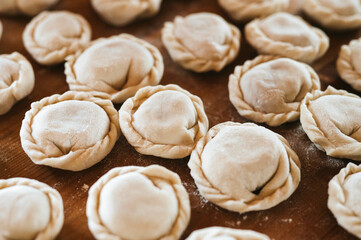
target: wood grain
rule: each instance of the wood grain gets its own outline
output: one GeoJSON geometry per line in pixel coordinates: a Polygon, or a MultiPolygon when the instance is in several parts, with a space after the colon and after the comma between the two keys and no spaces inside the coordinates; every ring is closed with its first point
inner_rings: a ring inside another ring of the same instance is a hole
{"type": "MultiPolygon", "coordinates": [[[[85,212],[88,188],[101,176],[114,167],[131,165],[144,166],[158,163],[179,174],[190,196],[192,209],[191,221],[182,238],[183,240],[194,230],[211,226],[222,226],[255,230],[266,234],[275,239],[356,239],[340,227],[326,206],[328,181],[343,167],[350,161],[329,157],[314,146],[307,137],[299,122],[287,123],[280,127],[270,129],[284,136],[299,156],[302,164],[302,178],[299,188],[288,200],[269,210],[240,214],[224,210],[208,202],[200,196],[190,175],[187,165],[188,158],[177,160],[164,159],[139,154],[129,145],[122,135],[111,152],[103,161],[88,169],[80,172],[71,172],[33,164],[22,149],[19,136],[21,122],[31,103],[53,94],[66,92],[68,88],[65,79],[63,64],[52,67],[44,67],[34,62],[24,48],[21,38],[23,29],[30,19],[26,17],[12,17],[0,16],[4,26],[4,33],[0,43],[0,54],[17,51],[23,54],[30,60],[35,70],[36,82],[34,91],[27,97],[15,105],[10,112],[0,117],[0,178],[25,177],[36,179],[46,183],[58,190],[63,197],[65,210],[65,222],[58,239],[93,239],[88,227],[85,212]]],[[[214,72],[198,74],[183,69],[171,60],[160,40],[160,31],[165,21],[170,21],[177,15],[184,15],[194,12],[207,11],[219,14],[231,21],[215,0],[164,0],[160,13],[154,18],[140,21],[121,28],[112,27],[103,22],[91,8],[89,0],[62,0],[53,8],[57,10],[65,9],[81,14],[90,22],[93,32],[93,39],[126,32],[147,40],[161,50],[165,64],[165,71],[161,84],[176,83],[202,99],[210,122],[210,127],[225,121],[247,122],[244,118],[240,117],[229,101],[227,85],[229,75],[236,65],[241,65],[245,60],[254,58],[257,54],[242,37],[241,50],[236,60],[219,73],[214,72]]],[[[329,85],[356,93],[338,77],[335,67],[335,62],[340,46],[361,35],[360,30],[343,33],[327,32],[331,39],[331,48],[324,57],[312,65],[321,77],[323,90],[329,85]]],[[[244,25],[238,24],[243,33],[244,25]]],[[[294,10],[299,5],[292,5],[294,10]]],[[[116,105],[117,110],[121,105],[116,105]]]]}

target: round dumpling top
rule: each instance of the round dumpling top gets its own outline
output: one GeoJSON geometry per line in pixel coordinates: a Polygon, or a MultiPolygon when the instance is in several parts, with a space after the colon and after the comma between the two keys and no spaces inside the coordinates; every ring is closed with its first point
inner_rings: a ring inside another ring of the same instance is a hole
{"type": "Polygon", "coordinates": [[[231,122],[225,122],[212,127],[208,132],[206,136],[199,140],[196,147],[193,151],[188,164],[191,170],[191,174],[200,192],[206,199],[223,208],[241,213],[252,211],[268,209],[287,199],[296,189],[300,180],[300,164],[297,156],[283,137],[263,127],[250,123],[243,124],[231,122]]]}
{"type": "Polygon", "coordinates": [[[137,90],[144,86],[157,85],[160,81],[162,77],[164,68],[162,56],[157,48],[143,40],[127,34],[121,34],[112,37],[99,39],[92,42],[84,49],[74,55],[68,57],[65,66],[66,79],[71,90],[80,91],[97,91],[105,93],[109,96],[114,103],[122,103],[128,98],[134,96],[137,90]]]}
{"type": "Polygon", "coordinates": [[[67,56],[71,55],[80,50],[89,43],[91,36],[91,29],[89,23],[81,15],[66,11],[45,11],[35,17],[31,21],[26,27],[23,34],[23,42],[27,50],[38,63],[46,65],[51,65],[63,62],[67,56]]]}
{"type": "Polygon", "coordinates": [[[361,160],[361,134],[359,117],[361,117],[361,98],[356,95],[347,92],[343,90],[337,90],[329,86],[325,91],[316,91],[311,94],[306,95],[305,99],[302,103],[301,108],[301,125],[312,142],[314,142],[319,149],[326,151],[327,155],[336,157],[349,158],[355,160],[361,160]]]}
{"type": "Polygon", "coordinates": [[[118,26],[123,26],[137,19],[146,18],[153,16],[158,13],[162,0],[109,0],[91,0],[91,3],[96,12],[107,22],[113,25],[118,26]]]}
{"type": "Polygon", "coordinates": [[[277,170],[279,163],[279,159],[282,153],[282,144],[278,138],[270,131],[262,127],[246,126],[224,126],[218,133],[205,147],[201,156],[202,160],[202,168],[205,175],[213,185],[224,193],[236,199],[243,199],[247,201],[251,200],[254,196],[253,192],[260,189],[270,180],[277,170]]]}
{"type": "Polygon", "coordinates": [[[359,28],[361,25],[361,2],[358,0],[346,0],[342,1],[336,0],[305,0],[303,8],[307,15],[319,23],[323,26],[330,29],[341,31],[359,28]]]}
{"type": "Polygon", "coordinates": [[[193,232],[191,234],[186,240],[269,240],[271,239],[267,236],[263,234],[250,230],[235,229],[222,227],[207,227],[209,228],[200,229],[193,232]]]}
{"type": "Polygon", "coordinates": [[[87,203],[87,213],[89,228],[96,239],[125,239],[134,240],[145,239],[149,240],[170,239],[179,239],[189,222],[190,216],[190,205],[188,195],[178,175],[159,165],[153,165],[145,167],[130,166],[114,168],[104,175],[90,188],[87,203]]]}
{"type": "Polygon", "coordinates": [[[108,115],[101,107],[94,103],[85,101],[70,100],[46,106],[40,110],[33,120],[31,125],[32,129],[32,135],[35,140],[50,157],[58,157],[80,149],[85,149],[92,146],[97,142],[103,139],[108,132],[110,123],[108,115]]]}
{"type": "Polygon", "coordinates": [[[6,1],[1,1],[0,9],[0,13],[8,15],[18,14],[22,14],[30,16],[33,16],[50,7],[58,2],[60,0],[30,0],[32,1],[26,0],[4,0],[6,1]]]}
{"type": "Polygon", "coordinates": [[[234,60],[238,53],[240,45],[240,37],[241,33],[237,27],[225,21],[221,16],[212,13],[202,12],[190,14],[184,17],[178,16],[175,18],[173,22],[166,22],[162,31],[162,40],[172,59],[183,67],[198,72],[204,72],[212,70],[219,71],[224,68],[224,66],[234,60]]]}
{"type": "Polygon", "coordinates": [[[51,211],[48,197],[41,191],[28,186],[18,185],[8,187],[0,190],[0,237],[7,239],[19,239],[28,240],[35,239],[37,235],[47,227],[50,221],[51,211]]]}
{"type": "Polygon", "coordinates": [[[298,18],[296,18],[291,15],[287,13],[279,12],[281,13],[276,13],[266,18],[260,23],[260,27],[267,36],[273,40],[282,42],[289,43],[295,46],[305,47],[308,46],[318,46],[320,41],[319,38],[315,32],[311,31],[309,26],[305,22],[298,18]]]}
{"type": "Polygon", "coordinates": [[[349,45],[351,53],[351,63],[354,69],[359,75],[360,76],[359,78],[361,81],[361,41],[351,41],[350,45],[349,45]]]}
{"type": "Polygon", "coordinates": [[[178,211],[178,203],[174,192],[171,186],[162,182],[153,182],[143,175],[138,173],[129,173],[129,174],[117,177],[112,179],[105,185],[100,194],[99,213],[101,219],[111,232],[120,237],[126,239],[134,240],[141,239],[158,239],[169,232],[177,217],[178,211]]]}
{"type": "Polygon", "coordinates": [[[312,80],[309,71],[303,64],[290,59],[282,58],[260,64],[245,73],[240,81],[241,87],[245,101],[251,105],[256,110],[265,113],[283,113],[298,109],[301,101],[304,97],[312,88],[312,80]]]}
{"type": "Polygon", "coordinates": [[[110,93],[121,90],[121,89],[138,84],[148,75],[154,63],[152,56],[146,48],[130,40],[124,39],[111,39],[93,45],[84,51],[77,60],[74,66],[74,70],[78,80],[81,83],[89,86],[93,89],[99,91],[110,93]]]}
{"type": "Polygon", "coordinates": [[[134,97],[130,98],[124,103],[119,111],[119,120],[122,132],[130,144],[140,153],[150,155],[173,159],[178,158],[183,158],[189,155],[195,146],[196,142],[205,135],[208,128],[208,120],[203,107],[201,99],[176,85],[171,85],[161,86],[146,87],[139,90],[134,97]]]}
{"type": "Polygon", "coordinates": [[[197,123],[197,113],[190,98],[183,93],[171,90],[167,90],[156,93],[143,102],[133,115],[133,126],[143,137],[155,143],[163,144],[186,145],[193,144],[195,135],[196,133],[192,127],[197,123]]]}
{"type": "Polygon", "coordinates": [[[224,19],[217,15],[209,13],[199,13],[195,14],[191,14],[185,17],[181,20],[175,21],[174,28],[174,34],[177,39],[198,58],[212,60],[219,60],[223,58],[228,51],[227,43],[232,36],[232,32],[227,23],[224,19]]]}

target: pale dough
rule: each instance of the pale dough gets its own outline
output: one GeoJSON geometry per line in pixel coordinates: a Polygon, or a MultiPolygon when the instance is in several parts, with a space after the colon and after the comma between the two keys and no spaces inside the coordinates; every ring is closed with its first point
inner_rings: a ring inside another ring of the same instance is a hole
{"type": "Polygon", "coordinates": [[[131,166],[114,168],[104,175],[90,188],[87,204],[87,215],[89,228],[97,240],[105,239],[134,240],[144,239],[151,240],[175,240],[179,238],[187,226],[190,219],[190,204],[188,195],[178,175],[158,165],[152,165],[147,167],[139,167],[131,166]]]}
{"type": "Polygon", "coordinates": [[[145,41],[128,34],[121,34],[112,37],[99,39],[90,43],[88,47],[68,57],[65,67],[66,80],[71,90],[78,91],[97,91],[105,93],[109,96],[114,103],[122,103],[128,98],[134,96],[137,90],[145,86],[158,84],[162,78],[164,68],[163,59],[158,49],[145,41]]]}
{"type": "Polygon", "coordinates": [[[202,196],[217,205],[223,208],[240,213],[268,209],[287,199],[296,189],[300,181],[300,163],[297,155],[290,147],[287,141],[281,136],[263,127],[250,123],[243,124],[231,122],[226,122],[217,125],[210,129],[206,136],[199,140],[192,154],[188,164],[191,170],[191,174],[202,196]]]}
{"type": "Polygon", "coordinates": [[[239,21],[247,21],[257,17],[267,16],[276,12],[288,10],[286,9],[289,7],[290,1],[288,0],[218,0],[219,5],[228,12],[228,13],[234,20],[239,21]]]}
{"type": "Polygon", "coordinates": [[[330,29],[342,31],[347,30],[353,29],[361,27],[361,4],[360,0],[304,0],[304,4],[303,8],[307,15],[312,18],[323,26],[330,29]]]}
{"type": "Polygon", "coordinates": [[[184,17],[178,16],[175,18],[173,22],[166,22],[162,30],[162,40],[172,59],[183,67],[198,72],[204,72],[212,70],[216,71],[220,71],[229,63],[234,60],[238,53],[240,46],[240,38],[241,34],[237,27],[227,22],[221,17],[215,14],[202,12],[188,15],[184,17]]]}
{"type": "Polygon", "coordinates": [[[37,14],[46,9],[50,8],[51,6],[56,4],[59,0],[2,0],[0,6],[0,12],[1,14],[12,15],[22,14],[23,15],[33,16],[37,14]]]}
{"type": "Polygon", "coordinates": [[[352,86],[355,90],[361,91],[361,38],[350,41],[349,45],[343,45],[340,50],[338,58],[336,64],[338,73],[343,80],[352,86]]]}
{"type": "Polygon", "coordinates": [[[246,230],[236,229],[221,227],[210,227],[206,228],[194,231],[191,234],[186,240],[270,240],[270,238],[266,235],[250,230],[246,230]]]}
{"type": "Polygon", "coordinates": [[[184,158],[190,154],[198,140],[205,135],[208,129],[208,120],[203,108],[203,104],[201,99],[176,85],[168,85],[164,86],[146,87],[139,90],[134,97],[130,98],[124,103],[119,111],[119,118],[121,130],[128,141],[139,152],[143,154],[158,156],[166,158],[184,158]]]}
{"type": "Polygon", "coordinates": [[[20,132],[21,141],[23,149],[34,163],[44,165],[48,165],[57,168],[75,171],[79,171],[90,167],[103,159],[112,149],[120,133],[118,116],[117,112],[110,101],[106,99],[97,97],[89,93],[69,92],[62,95],[55,95],[45,98],[38,102],[33,103],[30,110],[25,115],[20,132]]]}
{"type": "Polygon", "coordinates": [[[90,42],[91,36],[91,29],[89,23],[81,15],[66,11],[45,11],[32,19],[30,23],[27,24],[23,33],[23,39],[24,45],[27,50],[38,63],[45,65],[51,65],[60,63],[64,61],[66,57],[80,50],[90,42]]]}
{"type": "Polygon", "coordinates": [[[357,160],[361,160],[361,131],[359,118],[361,118],[361,98],[356,95],[347,92],[343,90],[337,90],[330,86],[324,92],[318,90],[311,94],[307,94],[301,106],[301,123],[304,130],[310,139],[320,150],[325,151],[327,155],[335,157],[346,158],[357,160]]]}
{"type": "Polygon", "coordinates": [[[12,107],[16,102],[22,99],[31,93],[34,87],[35,82],[35,78],[33,69],[29,61],[22,55],[19,53],[15,52],[11,54],[6,54],[0,55],[0,115],[7,113],[12,107]]]}
{"type": "Polygon", "coordinates": [[[314,61],[324,55],[329,46],[329,39],[325,33],[319,29],[311,26],[300,17],[289,14],[290,13],[279,12],[264,18],[254,20],[246,25],[245,30],[245,35],[248,42],[260,53],[278,55],[309,63],[314,61]]]}
{"type": "Polygon", "coordinates": [[[91,3],[96,12],[108,23],[117,26],[123,26],[129,24],[129,23],[138,19],[151,17],[157,14],[160,8],[162,0],[91,0],[91,3]]]}
{"type": "Polygon", "coordinates": [[[4,180],[0,180],[0,239],[42,240],[55,239],[62,227],[64,221],[63,204],[62,199],[58,191],[45,184],[32,179],[22,178],[11,178],[4,180]]]}
{"type": "Polygon", "coordinates": [[[264,122],[271,126],[278,126],[286,122],[294,121],[299,119],[301,102],[307,93],[315,90],[320,89],[320,81],[318,76],[314,70],[308,65],[288,58],[284,58],[273,56],[260,55],[254,59],[247,61],[241,66],[236,67],[234,73],[230,75],[228,87],[230,100],[242,117],[258,122],[264,122]]]}
{"type": "Polygon", "coordinates": [[[346,167],[341,170],[329,183],[328,192],[328,207],[331,211],[335,217],[339,225],[341,226],[349,232],[361,239],[361,189],[361,166],[358,166],[350,162],[346,167]]]}

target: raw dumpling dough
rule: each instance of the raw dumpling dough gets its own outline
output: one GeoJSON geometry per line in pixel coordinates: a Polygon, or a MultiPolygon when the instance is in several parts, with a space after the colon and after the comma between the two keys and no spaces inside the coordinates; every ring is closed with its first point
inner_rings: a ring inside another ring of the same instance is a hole
{"type": "Polygon", "coordinates": [[[349,232],[361,239],[361,201],[360,203],[361,195],[361,166],[358,166],[350,162],[346,167],[341,170],[329,183],[328,194],[328,207],[331,211],[335,217],[339,225],[341,226],[349,232]]]}
{"type": "Polygon", "coordinates": [[[353,29],[361,27],[361,4],[360,0],[305,0],[303,9],[308,15],[323,26],[330,29],[337,30],[346,30],[353,29]]]}
{"type": "Polygon", "coordinates": [[[51,12],[45,11],[33,18],[30,23],[28,23],[23,33],[23,39],[24,45],[27,50],[38,63],[45,65],[50,65],[64,62],[66,57],[78,51],[88,44],[91,38],[91,29],[89,24],[81,15],[65,11],[55,11],[51,12]]]}
{"type": "Polygon", "coordinates": [[[48,165],[53,167],[67,170],[78,171],[88,168],[100,161],[111,151],[120,133],[118,115],[116,110],[111,102],[107,99],[96,97],[89,93],[72,92],[68,92],[62,95],[55,95],[45,98],[38,102],[33,103],[30,110],[26,114],[21,127],[20,134],[22,146],[26,153],[34,163],[42,165],[48,165]]]}
{"type": "Polygon", "coordinates": [[[228,12],[228,13],[234,20],[241,21],[247,21],[257,17],[267,16],[276,12],[284,11],[288,8],[290,0],[218,0],[219,5],[228,12]]]}
{"type": "Polygon", "coordinates": [[[22,55],[16,52],[9,55],[6,54],[0,55],[0,115],[4,114],[9,111],[16,102],[22,99],[31,93],[34,87],[35,79],[33,69],[31,65],[27,59],[22,55]]]}
{"type": "Polygon", "coordinates": [[[309,63],[314,61],[324,55],[329,46],[329,39],[325,33],[319,29],[311,26],[301,18],[288,13],[280,12],[261,19],[256,19],[245,26],[245,35],[248,42],[260,53],[278,55],[309,63]]]}
{"type": "Polygon", "coordinates": [[[12,15],[21,14],[31,16],[33,16],[50,7],[58,2],[60,0],[2,0],[0,6],[0,13],[3,14],[12,15]]]}
{"type": "Polygon", "coordinates": [[[236,229],[221,227],[208,227],[210,228],[206,228],[194,231],[191,234],[186,240],[269,240],[271,239],[267,236],[263,234],[250,230],[246,230],[236,229]]]}
{"type": "Polygon", "coordinates": [[[296,189],[300,181],[300,163],[298,157],[283,137],[263,127],[250,123],[243,124],[231,122],[226,122],[217,125],[210,129],[205,137],[199,140],[196,147],[193,151],[188,164],[191,170],[191,174],[202,196],[217,205],[223,208],[240,213],[268,209],[287,199],[296,189]]]}
{"type": "Polygon", "coordinates": [[[162,0],[91,0],[91,3],[96,12],[107,22],[113,25],[118,26],[122,26],[127,24],[137,19],[146,18],[152,17],[158,13],[162,0]]]}
{"type": "Polygon", "coordinates": [[[329,86],[324,92],[320,91],[316,91],[312,94],[307,94],[301,106],[301,116],[300,118],[302,126],[309,138],[321,151],[326,151],[327,155],[335,157],[346,158],[357,160],[361,160],[361,124],[360,120],[361,116],[361,98],[356,95],[347,92],[343,90],[337,90],[329,86]]]}
{"type": "Polygon", "coordinates": [[[212,70],[219,71],[223,69],[227,64],[234,60],[238,53],[240,46],[240,36],[241,34],[237,27],[227,22],[221,17],[212,13],[195,13],[185,17],[177,16],[173,22],[166,22],[162,31],[162,40],[172,59],[183,67],[198,72],[204,72],[212,70]]]}
{"type": "Polygon", "coordinates": [[[208,120],[203,108],[203,104],[200,98],[193,95],[176,85],[169,85],[165,86],[146,87],[139,90],[134,97],[129,99],[124,103],[119,111],[119,118],[121,130],[128,141],[139,152],[143,154],[152,155],[167,158],[183,158],[189,155],[194,148],[197,141],[206,134],[208,127],[208,120]]]}
{"type": "Polygon", "coordinates": [[[97,91],[105,93],[109,96],[114,103],[122,103],[128,98],[134,96],[137,90],[145,86],[158,84],[162,78],[164,68],[163,59],[158,49],[145,41],[128,34],[120,34],[120,35],[99,39],[91,42],[87,48],[68,57],[65,66],[66,81],[67,81],[71,90],[80,91],[97,91]]]}
{"type": "Polygon", "coordinates": [[[353,40],[347,45],[342,46],[336,63],[337,65],[337,70],[342,79],[352,86],[355,90],[361,91],[361,38],[353,40]]]}
{"type": "Polygon", "coordinates": [[[12,178],[0,181],[0,239],[42,240],[49,239],[55,239],[62,227],[64,222],[63,203],[61,196],[58,191],[45,184],[32,179],[22,178],[12,178]]]}
{"type": "Polygon", "coordinates": [[[152,165],[147,167],[139,167],[131,166],[114,168],[104,175],[90,188],[86,211],[87,213],[89,229],[97,240],[122,239],[136,240],[140,239],[155,240],[162,239],[177,240],[181,235],[189,223],[190,217],[190,204],[188,195],[178,175],[158,165],[152,165]]]}
{"type": "Polygon", "coordinates": [[[302,100],[308,92],[320,89],[320,83],[319,78],[314,70],[306,64],[298,62],[292,59],[261,55],[252,60],[246,61],[243,66],[236,66],[234,73],[230,76],[228,85],[230,99],[232,103],[236,108],[240,115],[248,119],[258,122],[265,122],[271,126],[278,126],[286,122],[294,121],[298,119],[300,114],[300,105],[302,100]]]}

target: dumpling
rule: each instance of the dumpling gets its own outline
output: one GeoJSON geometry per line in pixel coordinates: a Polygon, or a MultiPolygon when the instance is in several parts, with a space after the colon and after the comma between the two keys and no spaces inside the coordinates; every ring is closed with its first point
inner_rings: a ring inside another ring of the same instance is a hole
{"type": "Polygon", "coordinates": [[[31,93],[34,87],[35,82],[35,78],[33,69],[30,63],[24,56],[17,52],[10,54],[6,54],[0,55],[0,115],[7,113],[12,107],[16,102],[22,99],[31,93]]]}
{"type": "Polygon", "coordinates": [[[252,123],[243,123],[226,122],[214,126],[208,132],[206,136],[199,140],[196,147],[193,151],[188,164],[193,178],[202,196],[213,203],[223,208],[240,213],[268,209],[289,198],[296,189],[300,181],[300,162],[296,154],[289,145],[286,139],[279,135],[265,128],[252,123]]]}
{"type": "Polygon", "coordinates": [[[68,57],[65,67],[66,80],[71,90],[78,91],[97,91],[105,93],[115,103],[122,103],[128,98],[134,96],[137,90],[145,86],[158,84],[162,78],[164,69],[163,59],[158,49],[145,41],[128,34],[122,34],[106,38],[101,38],[90,43],[88,47],[68,57]]]}
{"type": "Polygon", "coordinates": [[[353,40],[347,45],[342,45],[336,64],[338,73],[343,80],[352,86],[355,90],[361,91],[361,38],[353,40]]]}
{"type": "Polygon", "coordinates": [[[194,231],[191,234],[186,240],[269,240],[271,239],[267,236],[263,234],[250,230],[246,230],[236,229],[221,227],[209,227],[207,228],[206,228],[194,231]]]}
{"type": "Polygon", "coordinates": [[[59,233],[63,225],[64,220],[63,203],[62,198],[58,191],[43,183],[36,180],[23,178],[0,179],[0,239],[11,239],[32,240],[55,239],[59,233]]]}
{"type": "Polygon", "coordinates": [[[300,17],[289,14],[290,13],[279,12],[264,18],[254,20],[246,25],[245,30],[245,36],[248,42],[261,54],[269,54],[278,55],[291,58],[297,60],[308,63],[312,62],[324,55],[329,46],[329,39],[325,33],[319,29],[311,26],[300,17]]]}
{"type": "Polygon", "coordinates": [[[54,95],[44,98],[38,102],[32,103],[31,108],[26,114],[21,126],[20,135],[22,146],[25,152],[34,163],[67,170],[78,171],[88,168],[102,160],[112,149],[120,134],[119,121],[117,112],[110,100],[106,99],[104,95],[99,95],[95,96],[90,93],[80,92],[67,92],[62,95],[54,95]]]}
{"type": "Polygon", "coordinates": [[[190,203],[188,195],[178,175],[158,165],[152,165],[147,167],[141,167],[131,166],[114,168],[101,177],[90,189],[87,204],[86,210],[89,228],[94,236],[97,240],[120,239],[142,239],[153,240],[164,239],[175,240],[179,239],[189,222],[190,218],[190,203]]]}
{"type": "Polygon", "coordinates": [[[258,17],[267,16],[276,12],[283,11],[287,10],[290,2],[289,0],[218,0],[219,5],[228,12],[228,13],[234,20],[241,21],[247,21],[258,17]]]}
{"type": "Polygon", "coordinates": [[[361,195],[361,166],[358,166],[350,162],[346,167],[342,169],[337,175],[333,177],[329,183],[328,190],[328,200],[327,204],[329,208],[335,217],[339,225],[341,226],[349,232],[361,239],[361,205],[360,201],[361,195]]]}
{"type": "Polygon", "coordinates": [[[360,0],[305,0],[303,8],[307,15],[319,23],[323,26],[330,29],[337,30],[346,30],[353,29],[361,27],[361,4],[360,0]]]}
{"type": "Polygon", "coordinates": [[[301,106],[301,114],[300,118],[302,126],[309,138],[320,150],[325,151],[327,155],[335,157],[346,158],[357,160],[361,160],[361,125],[360,121],[361,115],[361,98],[358,96],[347,92],[343,90],[337,90],[330,86],[324,91],[316,91],[311,94],[307,94],[301,106]]]}
{"type": "Polygon", "coordinates": [[[1,14],[12,15],[20,14],[24,15],[33,16],[37,14],[46,9],[50,8],[51,6],[56,4],[59,0],[2,0],[0,6],[0,12],[1,14]]]}
{"type": "Polygon", "coordinates": [[[137,19],[146,18],[152,17],[158,13],[162,0],[91,0],[91,3],[96,12],[107,22],[113,25],[118,26],[122,26],[127,24],[137,19]]]}
{"type": "Polygon", "coordinates": [[[231,101],[241,116],[257,122],[264,122],[271,126],[278,126],[286,122],[294,121],[299,119],[301,102],[307,93],[315,90],[320,89],[320,81],[318,76],[312,68],[306,64],[287,58],[272,56],[261,55],[252,60],[247,61],[241,66],[237,66],[234,72],[229,78],[229,95],[231,101]]]}
{"type": "Polygon", "coordinates": [[[197,141],[206,134],[208,127],[208,120],[203,107],[201,99],[176,85],[168,85],[164,86],[146,87],[139,90],[134,97],[130,98],[124,103],[119,111],[119,118],[121,130],[128,141],[137,151],[143,154],[152,155],[167,158],[183,158],[189,155],[192,151],[197,141]]]}
{"type": "Polygon", "coordinates": [[[89,23],[81,15],[69,12],[70,11],[51,11],[53,12],[44,11],[31,20],[31,22],[27,24],[23,33],[23,39],[24,45],[27,50],[38,63],[45,65],[51,65],[63,62],[67,56],[73,54],[77,51],[81,50],[84,46],[88,44],[91,38],[91,29],[89,23]]]}
{"type": "Polygon", "coordinates": [[[218,71],[222,70],[227,64],[234,60],[238,53],[240,46],[240,39],[241,33],[237,27],[227,22],[221,17],[215,14],[202,12],[204,13],[199,13],[191,14],[185,17],[177,16],[173,22],[166,22],[162,30],[162,41],[169,53],[172,59],[183,67],[198,72],[204,72],[213,70],[218,71]]]}

